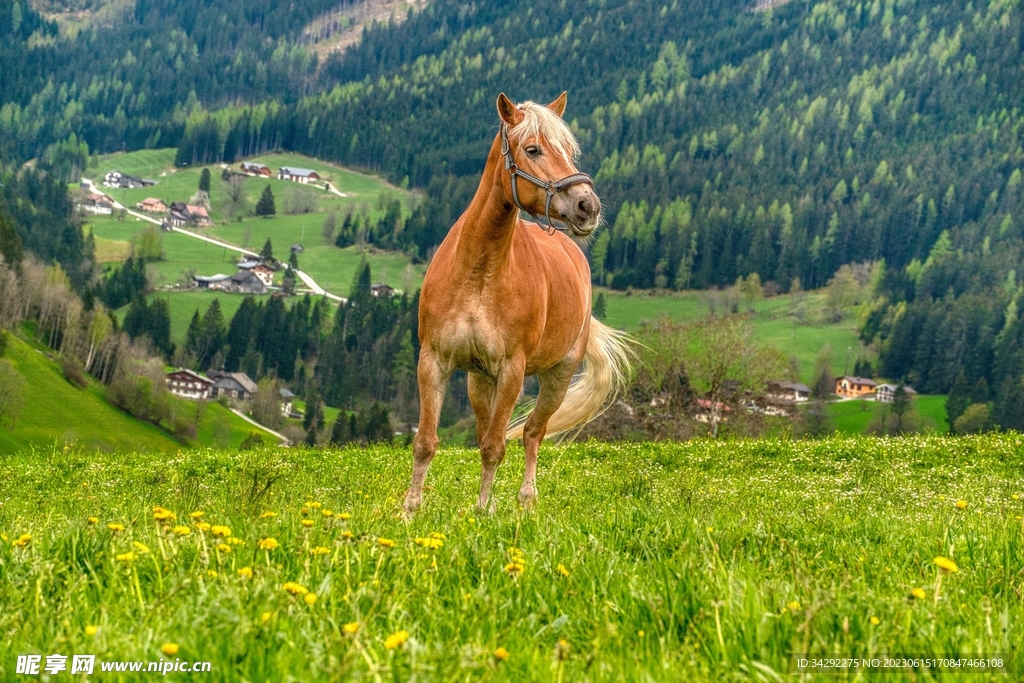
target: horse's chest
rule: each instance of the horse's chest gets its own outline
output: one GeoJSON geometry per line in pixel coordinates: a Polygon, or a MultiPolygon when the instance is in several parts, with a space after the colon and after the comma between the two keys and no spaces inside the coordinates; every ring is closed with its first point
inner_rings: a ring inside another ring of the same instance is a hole
{"type": "Polygon", "coordinates": [[[440,355],[448,360],[452,367],[465,370],[475,370],[490,374],[496,374],[505,358],[507,344],[506,335],[499,321],[481,307],[460,311],[458,315],[446,321],[441,327],[440,332],[435,339],[435,346],[440,355]]]}

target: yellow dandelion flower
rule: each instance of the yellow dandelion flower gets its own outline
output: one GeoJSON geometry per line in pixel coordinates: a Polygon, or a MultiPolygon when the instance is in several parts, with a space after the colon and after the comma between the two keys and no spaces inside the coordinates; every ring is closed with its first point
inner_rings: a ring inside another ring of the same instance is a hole
{"type": "Polygon", "coordinates": [[[876,626],[880,624],[880,619],[876,616],[871,616],[869,620],[871,624],[876,626]]]}
{"type": "Polygon", "coordinates": [[[217,571],[211,569],[206,572],[206,575],[210,578],[216,578],[219,576],[217,571]]]}
{"type": "Polygon", "coordinates": [[[119,523],[107,523],[107,528],[116,533],[124,530],[124,525],[119,523]]]}
{"type": "Polygon", "coordinates": [[[386,638],[384,644],[386,649],[391,650],[396,649],[405,643],[408,639],[409,635],[406,630],[399,630],[386,638]]]}
{"type": "Polygon", "coordinates": [[[93,625],[87,625],[85,629],[85,634],[90,637],[95,636],[98,632],[98,628],[93,625]]]}
{"type": "Polygon", "coordinates": [[[259,548],[265,550],[271,550],[275,549],[279,547],[279,543],[275,538],[271,537],[267,537],[259,540],[258,543],[259,548]]]}
{"type": "Polygon", "coordinates": [[[173,533],[182,536],[189,535],[191,534],[191,530],[188,526],[181,525],[173,527],[172,531],[173,533]]]}
{"type": "Polygon", "coordinates": [[[296,582],[287,582],[282,585],[282,589],[294,595],[304,595],[309,592],[307,588],[296,582]]]}
{"type": "Polygon", "coordinates": [[[190,518],[197,520],[201,519],[205,514],[205,512],[201,510],[197,510],[190,513],[190,518]]]}
{"type": "Polygon", "coordinates": [[[272,518],[278,516],[278,513],[274,511],[265,511],[265,512],[261,514],[261,519],[265,519],[272,518]]]}
{"type": "Polygon", "coordinates": [[[476,521],[475,517],[470,517],[466,520],[471,524],[474,524],[476,521]]]}
{"type": "Polygon", "coordinates": [[[350,540],[354,538],[354,534],[350,531],[345,530],[341,534],[341,538],[343,539],[350,540]]]}
{"type": "Polygon", "coordinates": [[[444,543],[443,540],[430,537],[417,537],[414,542],[418,545],[430,549],[438,549],[442,547],[444,543]]]}
{"type": "Polygon", "coordinates": [[[311,592],[304,595],[304,600],[306,604],[311,606],[315,604],[317,600],[317,594],[311,592]]]}
{"type": "Polygon", "coordinates": [[[965,509],[968,505],[967,501],[963,500],[964,499],[960,499],[956,501],[956,507],[959,509],[965,509]]]}
{"type": "Polygon", "coordinates": [[[396,544],[394,540],[386,538],[380,537],[377,539],[377,543],[381,546],[387,548],[393,548],[396,544]]]}
{"type": "Polygon", "coordinates": [[[307,502],[306,505],[310,508],[314,509],[318,509],[323,505],[319,502],[307,502]]]}
{"type": "Polygon", "coordinates": [[[227,537],[231,536],[232,532],[230,528],[226,526],[221,526],[215,525],[210,528],[211,533],[215,536],[222,537],[227,537]]]}
{"type": "Polygon", "coordinates": [[[144,554],[149,552],[149,548],[145,544],[135,541],[134,541],[132,545],[139,553],[144,554]]]}
{"type": "Polygon", "coordinates": [[[645,631],[643,630],[639,630],[638,633],[638,637],[639,637],[643,638],[645,635],[645,631]]]}
{"type": "Polygon", "coordinates": [[[302,526],[307,528],[312,527],[314,523],[313,520],[308,519],[304,519],[300,521],[302,526]]]}
{"type": "Polygon", "coordinates": [[[571,648],[571,646],[564,638],[559,640],[556,644],[556,655],[557,659],[562,660],[567,659],[571,648]]]}
{"type": "Polygon", "coordinates": [[[229,553],[232,552],[232,547],[224,543],[221,543],[216,546],[218,551],[225,553],[229,553]]]}
{"type": "Polygon", "coordinates": [[[1020,499],[1020,494],[1015,493],[1011,496],[1013,500],[1017,500],[1020,499]]]}
{"type": "Polygon", "coordinates": [[[562,564],[558,564],[557,569],[558,573],[567,578],[570,576],[570,571],[562,564]]]}
{"type": "Polygon", "coordinates": [[[238,570],[239,577],[246,579],[251,579],[253,576],[253,571],[251,567],[247,566],[238,570]]]}
{"type": "Polygon", "coordinates": [[[179,645],[173,642],[169,642],[162,645],[161,650],[164,654],[168,656],[172,656],[178,653],[179,649],[179,645]]]}
{"type": "Polygon", "coordinates": [[[229,537],[224,541],[229,545],[235,546],[239,545],[243,545],[246,543],[243,539],[236,537],[229,537]]]}
{"type": "Polygon", "coordinates": [[[91,516],[87,518],[87,520],[88,524],[93,525],[99,522],[98,518],[94,516],[91,516]]]}
{"type": "Polygon", "coordinates": [[[28,546],[31,541],[32,537],[31,535],[26,533],[21,535],[17,539],[12,542],[12,547],[17,547],[24,548],[28,546]]]}
{"type": "Polygon", "coordinates": [[[324,546],[316,546],[310,549],[310,554],[316,556],[328,554],[330,553],[330,549],[324,546]]]}
{"type": "Polygon", "coordinates": [[[329,518],[334,516],[334,512],[330,510],[324,510],[323,509],[322,514],[325,518],[329,518]]]}
{"type": "Polygon", "coordinates": [[[153,519],[160,522],[169,522],[176,519],[176,515],[171,511],[158,506],[153,508],[153,519]]]}
{"type": "Polygon", "coordinates": [[[195,525],[198,530],[203,532],[207,531],[211,529],[211,524],[204,522],[199,522],[195,525]]]}
{"type": "Polygon", "coordinates": [[[517,577],[524,571],[525,567],[523,564],[516,562],[510,562],[504,566],[503,571],[504,571],[514,577],[517,577]]]}
{"type": "Polygon", "coordinates": [[[910,594],[914,598],[920,600],[925,599],[926,595],[925,591],[919,587],[913,589],[910,594]]]}
{"type": "Polygon", "coordinates": [[[360,628],[360,622],[350,622],[343,625],[343,632],[349,635],[353,635],[357,633],[360,628]]]}
{"type": "Polygon", "coordinates": [[[338,512],[337,517],[343,521],[346,521],[350,519],[352,515],[349,513],[339,513],[338,512]]]}
{"type": "Polygon", "coordinates": [[[498,661],[504,661],[509,657],[509,653],[507,649],[503,647],[498,647],[494,653],[494,658],[498,661]]]}
{"type": "Polygon", "coordinates": [[[787,603],[786,608],[791,611],[797,611],[801,609],[801,605],[799,601],[793,601],[787,603]]]}
{"type": "Polygon", "coordinates": [[[952,560],[941,556],[934,558],[933,563],[942,569],[956,574],[959,570],[957,564],[952,560]]]}
{"type": "Polygon", "coordinates": [[[440,532],[430,532],[429,537],[434,539],[441,540],[446,540],[446,535],[440,532]]]}
{"type": "Polygon", "coordinates": [[[270,612],[263,612],[261,616],[261,621],[262,623],[266,623],[270,620],[272,616],[270,612]]]}
{"type": "Polygon", "coordinates": [[[117,554],[115,558],[117,561],[126,562],[131,562],[136,560],[137,556],[132,552],[125,552],[127,553],[117,554]]]}

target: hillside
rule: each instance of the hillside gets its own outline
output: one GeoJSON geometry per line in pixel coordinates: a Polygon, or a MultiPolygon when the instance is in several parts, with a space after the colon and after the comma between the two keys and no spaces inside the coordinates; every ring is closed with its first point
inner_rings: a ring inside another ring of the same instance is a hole
{"type": "MultiPolygon", "coordinates": [[[[159,427],[137,420],[109,403],[106,398],[104,388],[91,379],[86,389],[79,389],[65,379],[59,365],[48,357],[49,350],[23,340],[11,333],[5,357],[25,379],[20,415],[13,430],[6,426],[0,426],[0,453],[8,454],[74,443],[84,451],[158,453],[173,454],[188,447],[159,427]]],[[[210,403],[200,424],[197,436],[197,445],[235,447],[251,432],[259,431],[217,403],[210,403]]],[[[264,435],[271,443],[277,442],[272,436],[264,435]]]]}
{"type": "MultiPolygon", "coordinates": [[[[476,451],[443,447],[430,470],[424,509],[407,523],[400,509],[410,470],[411,449],[381,446],[319,451],[267,449],[249,454],[207,449],[171,460],[124,454],[93,454],[76,450],[17,455],[0,463],[0,554],[7,568],[0,575],[0,626],[10,634],[0,645],[0,677],[13,678],[15,656],[58,638],[72,650],[95,653],[98,661],[157,660],[170,643],[182,661],[210,661],[214,680],[350,680],[624,681],[797,680],[792,653],[881,657],[898,653],[973,656],[1013,653],[1024,637],[1024,609],[1019,598],[1024,450],[1019,434],[967,438],[833,438],[809,441],[767,439],[656,444],[543,446],[538,469],[539,504],[533,514],[519,514],[515,500],[521,478],[523,452],[514,447],[497,473],[495,515],[474,512],[479,469],[476,451]]],[[[964,675],[961,670],[887,672],[880,677],[895,680],[1021,680],[1024,661],[1008,655],[1000,673],[964,675]]]]}

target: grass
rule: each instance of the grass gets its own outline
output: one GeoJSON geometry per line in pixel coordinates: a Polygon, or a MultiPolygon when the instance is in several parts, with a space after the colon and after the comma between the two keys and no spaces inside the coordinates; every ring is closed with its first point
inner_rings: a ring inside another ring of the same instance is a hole
{"type": "MultiPolygon", "coordinates": [[[[217,298],[225,321],[225,329],[229,326],[231,320],[246,295],[221,292],[199,291],[162,291],[147,296],[147,302],[157,298],[165,299],[168,303],[171,319],[171,340],[177,345],[185,342],[188,327],[194,313],[198,310],[201,316],[205,313],[210,304],[217,298]]],[[[123,322],[129,306],[124,306],[116,311],[119,321],[123,322]]],[[[259,300],[268,297],[255,297],[259,300]]]]}
{"type": "MultiPolygon", "coordinates": [[[[471,507],[478,483],[477,452],[443,448],[430,470],[424,510],[409,524],[400,515],[400,501],[408,481],[411,452],[393,446],[317,451],[267,449],[250,453],[204,450],[168,460],[136,454],[93,455],[74,449],[15,456],[0,464],[1,610],[0,678],[14,678],[15,654],[94,653],[102,661],[163,661],[162,645],[175,643],[179,660],[212,662],[204,680],[635,681],[804,680],[790,672],[791,654],[880,656],[908,653],[943,655],[1011,652],[1024,640],[1021,588],[1024,439],[1012,434],[957,438],[696,441],[678,444],[544,446],[539,465],[540,500],[534,514],[520,514],[515,504],[523,453],[514,447],[498,473],[495,516],[478,515],[471,507]],[[231,545],[189,517],[203,510],[202,522],[230,528],[231,545]],[[154,506],[165,506],[178,518],[163,525],[154,519],[154,506]],[[933,562],[937,556],[954,559],[959,571],[942,573],[933,562]],[[259,549],[269,537],[278,547],[259,549]]],[[[1017,656],[1007,674],[892,673],[883,680],[1021,680],[1024,660],[1017,656]]]]}
{"type": "MultiPolygon", "coordinates": [[[[21,412],[13,430],[6,426],[0,426],[0,454],[9,454],[33,448],[46,448],[55,444],[74,444],[85,451],[133,451],[173,454],[196,445],[235,448],[251,433],[260,431],[218,403],[209,402],[199,423],[194,445],[184,444],[164,429],[134,418],[107,401],[104,387],[91,378],[86,389],[80,389],[66,380],[59,365],[48,357],[53,352],[9,333],[9,345],[4,358],[9,361],[25,380],[21,412]]],[[[276,443],[276,438],[264,433],[264,438],[271,443],[276,443]]],[[[195,404],[182,400],[185,408],[193,410],[195,404]]]]}
{"type": "MultiPolygon", "coordinates": [[[[873,417],[885,413],[892,405],[871,400],[851,400],[831,403],[827,406],[836,430],[843,434],[864,434],[873,417]]],[[[948,431],[949,427],[945,407],[946,395],[919,395],[912,401],[912,405],[922,419],[922,429],[943,433],[948,431]]]]}
{"type": "MultiPolygon", "coordinates": [[[[799,376],[803,382],[810,383],[813,378],[815,358],[827,343],[833,348],[833,372],[839,376],[852,370],[860,344],[855,324],[849,317],[835,324],[816,321],[815,311],[821,304],[824,295],[821,291],[802,293],[806,322],[800,322],[792,314],[798,303],[791,295],[778,296],[754,302],[750,321],[757,339],[761,342],[778,348],[792,358],[799,369],[799,376]],[[847,348],[850,352],[847,366],[847,348]]],[[[636,292],[631,294],[606,290],[599,290],[605,292],[607,316],[605,322],[620,329],[633,330],[648,321],[654,321],[663,316],[679,321],[690,321],[708,315],[709,309],[705,301],[708,293],[692,291],[677,293],[636,292]]]]}

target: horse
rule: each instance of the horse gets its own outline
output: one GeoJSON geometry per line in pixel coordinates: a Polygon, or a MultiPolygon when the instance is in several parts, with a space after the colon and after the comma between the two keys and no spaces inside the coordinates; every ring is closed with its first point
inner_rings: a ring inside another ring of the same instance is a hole
{"type": "Polygon", "coordinates": [[[528,101],[515,104],[501,92],[496,101],[501,124],[490,148],[482,178],[472,201],[437,249],[425,275],[420,295],[418,333],[421,347],[417,368],[421,415],[413,446],[413,473],[403,508],[411,517],[421,505],[426,473],[438,447],[437,427],[447,381],[456,368],[468,372],[468,394],[475,416],[482,471],[477,508],[494,514],[492,491],[496,470],[504,458],[507,439],[523,438],[525,454],[524,480],[517,499],[524,508],[531,508],[536,500],[536,467],[541,440],[574,431],[601,414],[627,379],[630,368],[629,339],[591,316],[591,276],[588,262],[576,241],[590,237],[601,222],[601,204],[590,177],[576,170],[579,144],[562,118],[567,99],[564,92],[547,106],[528,101]],[[537,375],[540,391],[529,414],[509,425],[527,375],[537,375]],[[520,218],[519,210],[548,217],[545,228],[520,218]]]}

